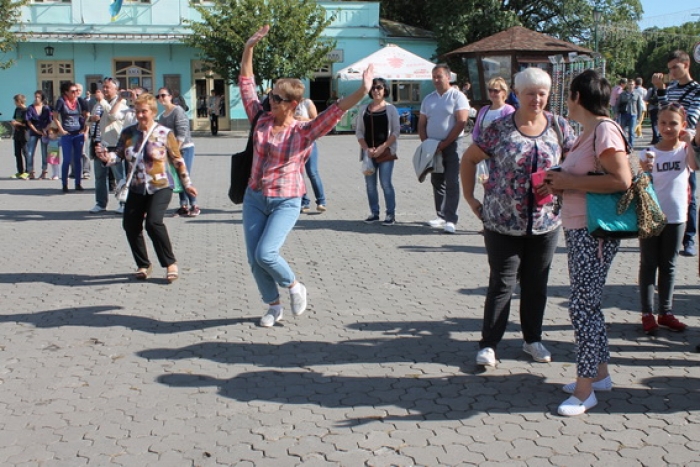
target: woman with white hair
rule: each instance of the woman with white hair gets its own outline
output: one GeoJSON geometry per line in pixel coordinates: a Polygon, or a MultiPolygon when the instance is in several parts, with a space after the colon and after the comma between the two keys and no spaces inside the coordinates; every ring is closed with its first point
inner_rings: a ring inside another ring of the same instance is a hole
{"type": "Polygon", "coordinates": [[[490,269],[489,283],[485,304],[480,347],[476,360],[477,365],[496,366],[495,348],[504,335],[510,311],[511,297],[519,274],[521,292],[520,319],[524,339],[523,350],[538,362],[551,362],[551,355],[541,342],[543,318],[547,299],[548,276],[560,229],[560,219],[551,197],[539,197],[536,192],[537,182],[533,183],[533,175],[557,165],[574,141],[574,134],[565,119],[545,112],[551,86],[551,77],[545,72],[536,68],[529,68],[515,75],[514,87],[521,105],[515,113],[496,119],[482,131],[477,141],[466,150],[461,162],[461,177],[464,197],[477,217],[483,221],[485,243],[490,269]],[[484,186],[483,204],[474,197],[476,165],[486,158],[490,175],[484,186]]]}

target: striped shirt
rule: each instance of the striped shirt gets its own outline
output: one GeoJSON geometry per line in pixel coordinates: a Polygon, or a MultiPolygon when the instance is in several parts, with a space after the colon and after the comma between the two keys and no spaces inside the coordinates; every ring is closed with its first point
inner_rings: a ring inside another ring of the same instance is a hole
{"type": "MultiPolygon", "coordinates": [[[[304,165],[310,154],[311,148],[315,140],[325,135],[335,127],[345,113],[337,104],[333,104],[311,121],[303,121],[293,120],[289,126],[273,135],[272,130],[275,119],[268,113],[264,113],[260,116],[253,134],[254,150],[253,164],[248,186],[255,191],[261,191],[265,197],[293,198],[300,197],[307,191],[303,177],[304,165]]],[[[251,122],[262,107],[257,95],[254,78],[241,76],[239,80],[239,88],[247,116],[251,122]]]]}
{"type": "Polygon", "coordinates": [[[670,84],[665,90],[659,89],[657,91],[660,106],[673,102],[677,102],[683,106],[686,112],[687,121],[690,128],[694,128],[700,118],[700,84],[693,80],[683,86],[677,83],[670,84]]]}

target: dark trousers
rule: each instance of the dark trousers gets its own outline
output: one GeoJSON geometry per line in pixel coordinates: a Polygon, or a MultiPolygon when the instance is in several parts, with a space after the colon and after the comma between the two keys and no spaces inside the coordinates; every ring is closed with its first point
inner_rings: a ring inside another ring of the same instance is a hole
{"type": "Polygon", "coordinates": [[[687,221],[685,227],[685,231],[683,239],[683,244],[684,246],[690,243],[694,242],[694,238],[697,231],[697,218],[698,210],[696,202],[696,188],[697,190],[696,172],[692,171],[689,175],[690,198],[689,203],[687,221]]]}
{"type": "Polygon", "coordinates": [[[161,267],[167,267],[176,262],[166,226],[163,221],[165,212],[171,200],[173,192],[169,187],[150,194],[143,195],[130,192],[126,201],[123,219],[123,226],[135,261],[138,268],[145,268],[151,264],[148,255],[143,235],[144,213],[145,215],[145,227],[148,234],[151,239],[161,267]]]}
{"type": "Polygon", "coordinates": [[[684,223],[678,224],[667,224],[660,235],[640,240],[640,259],[639,282],[642,313],[654,313],[654,295],[658,272],[658,295],[659,299],[658,308],[659,314],[665,314],[672,311],[676,263],[682,240],[684,228],[684,223]]]}
{"type": "Polygon", "coordinates": [[[659,142],[660,138],[658,127],[658,109],[652,109],[648,111],[649,115],[652,133],[652,137],[651,144],[653,145],[659,142]]]}
{"type": "Polygon", "coordinates": [[[218,123],[219,116],[215,114],[210,114],[210,127],[212,135],[217,135],[218,131],[219,121],[218,123]]]}
{"type": "Polygon", "coordinates": [[[431,182],[433,189],[435,208],[438,216],[447,222],[458,223],[458,216],[457,212],[459,201],[461,195],[459,178],[460,172],[460,161],[459,146],[462,138],[459,138],[442,151],[442,157],[444,169],[444,173],[431,173],[431,182]]]}
{"type": "Polygon", "coordinates": [[[495,349],[504,335],[510,312],[511,298],[515,287],[518,274],[520,279],[520,321],[524,340],[528,343],[541,342],[542,325],[547,299],[547,287],[549,271],[557,244],[560,229],[541,235],[511,236],[488,230],[484,231],[485,244],[490,268],[489,284],[485,304],[482,331],[482,338],[478,346],[482,349],[488,347],[495,349]]]}
{"type": "Polygon", "coordinates": [[[16,167],[17,173],[22,174],[25,170],[24,162],[26,154],[26,140],[22,139],[14,139],[14,152],[16,160],[16,167]]]}

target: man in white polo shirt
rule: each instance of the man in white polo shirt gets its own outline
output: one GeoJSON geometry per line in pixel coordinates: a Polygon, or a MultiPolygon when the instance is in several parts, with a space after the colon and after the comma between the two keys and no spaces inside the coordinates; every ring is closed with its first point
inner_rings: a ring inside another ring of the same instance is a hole
{"type": "Polygon", "coordinates": [[[440,140],[436,153],[441,153],[444,169],[443,173],[432,173],[431,176],[435,205],[438,217],[428,223],[432,227],[443,227],[445,233],[454,233],[456,224],[458,220],[457,210],[460,196],[459,177],[460,168],[461,140],[468,117],[469,103],[465,95],[458,89],[453,88],[450,84],[450,68],[444,64],[439,64],[432,69],[432,81],[436,90],[427,96],[422,102],[418,124],[418,130],[421,141],[428,139],[440,140]]]}

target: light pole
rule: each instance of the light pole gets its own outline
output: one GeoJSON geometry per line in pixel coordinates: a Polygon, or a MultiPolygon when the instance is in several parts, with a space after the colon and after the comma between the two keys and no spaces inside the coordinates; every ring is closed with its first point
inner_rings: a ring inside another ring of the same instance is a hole
{"type": "Polygon", "coordinates": [[[602,16],[602,12],[603,11],[599,10],[597,4],[593,11],[594,29],[594,50],[597,54],[598,52],[598,26],[599,22],[602,16]]]}

